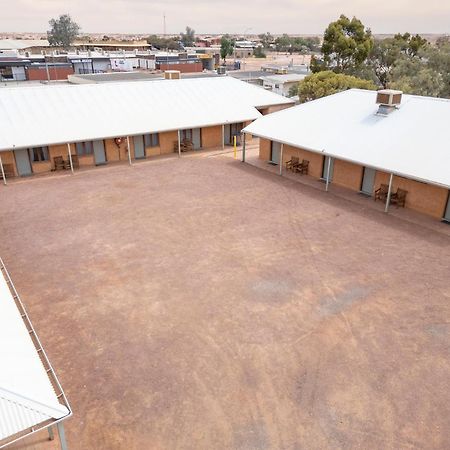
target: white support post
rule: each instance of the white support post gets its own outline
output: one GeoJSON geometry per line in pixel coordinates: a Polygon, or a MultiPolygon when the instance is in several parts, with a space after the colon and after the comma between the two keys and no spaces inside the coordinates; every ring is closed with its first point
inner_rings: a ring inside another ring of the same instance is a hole
{"type": "Polygon", "coordinates": [[[245,162],[246,154],[246,135],[247,134],[243,133],[243,141],[242,158],[242,162],[245,162]]]}
{"type": "Polygon", "coordinates": [[[67,143],[68,153],[69,161],[72,175],[74,173],[73,164],[72,158],[71,151],[70,143],[67,143]]]}
{"type": "Polygon", "coordinates": [[[280,160],[279,164],[280,164],[279,169],[279,173],[280,177],[282,175],[283,161],[283,149],[284,145],[285,144],[281,143],[280,152],[280,160]]]}
{"type": "Polygon", "coordinates": [[[1,154],[0,157],[0,166],[3,182],[4,186],[5,185],[7,184],[6,179],[6,178],[3,165],[1,157],[1,154]]]}
{"type": "Polygon", "coordinates": [[[48,428],[49,440],[52,441],[54,440],[54,434],[53,427],[51,426],[49,427],[48,428]]]}
{"type": "Polygon", "coordinates": [[[225,126],[226,125],[222,124],[222,150],[226,149],[225,148],[225,126]]]}
{"type": "Polygon", "coordinates": [[[130,140],[128,135],[127,138],[127,145],[128,157],[129,165],[132,165],[131,157],[131,153],[130,140]]]}
{"type": "Polygon", "coordinates": [[[386,199],[385,209],[385,213],[387,213],[389,209],[389,207],[392,191],[393,175],[391,172],[389,182],[388,191],[386,199]]]}
{"type": "Polygon", "coordinates": [[[64,427],[62,422],[58,422],[60,423],[57,423],[57,426],[59,437],[60,442],[61,450],[68,450],[68,448],[66,440],[64,427]]]}
{"type": "Polygon", "coordinates": [[[331,168],[331,158],[332,157],[328,156],[327,166],[326,181],[326,190],[328,193],[329,187],[330,172],[331,168]]]}
{"type": "Polygon", "coordinates": [[[181,154],[181,139],[180,130],[178,130],[178,155],[180,158],[181,154]]]}

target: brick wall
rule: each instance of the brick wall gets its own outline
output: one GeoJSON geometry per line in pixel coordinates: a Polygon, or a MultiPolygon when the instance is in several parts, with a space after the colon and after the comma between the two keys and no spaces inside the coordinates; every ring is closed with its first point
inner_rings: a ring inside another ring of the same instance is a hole
{"type": "Polygon", "coordinates": [[[202,148],[206,148],[217,147],[222,145],[222,127],[221,125],[215,126],[202,128],[201,132],[202,142],[202,148]]]}
{"type": "Polygon", "coordinates": [[[12,163],[13,167],[15,176],[17,176],[17,172],[15,160],[14,155],[12,151],[4,151],[6,152],[1,152],[1,156],[2,162],[3,165],[7,164],[11,165],[12,163]]]}
{"type": "Polygon", "coordinates": [[[341,160],[335,159],[333,172],[332,183],[357,191],[360,191],[362,181],[363,173],[363,166],[355,164],[341,160]]]}
{"type": "MultiPolygon", "coordinates": [[[[283,163],[284,163],[290,160],[292,156],[297,156],[301,162],[304,159],[309,161],[309,175],[320,179],[322,175],[323,163],[324,158],[322,154],[315,153],[302,149],[287,145],[284,145],[283,152],[283,163]]],[[[270,158],[270,145],[269,150],[268,157],[269,155],[268,161],[270,158]]]]}
{"type": "Polygon", "coordinates": [[[74,72],[72,67],[55,67],[50,65],[48,69],[48,76],[47,71],[45,67],[28,67],[26,71],[27,80],[47,80],[49,74],[50,80],[63,80],[67,79],[68,75],[72,75],[74,72]]]}

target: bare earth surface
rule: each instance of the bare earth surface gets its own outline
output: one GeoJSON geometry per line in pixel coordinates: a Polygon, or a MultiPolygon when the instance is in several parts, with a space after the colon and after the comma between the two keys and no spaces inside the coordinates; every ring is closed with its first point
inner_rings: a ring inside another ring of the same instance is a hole
{"type": "MultiPolygon", "coordinates": [[[[65,425],[70,450],[105,449],[450,449],[450,262],[450,237],[349,202],[223,156],[146,161],[135,165],[99,168],[81,173],[21,181],[0,189],[0,251],[73,407],[74,415],[65,425]]],[[[49,449],[43,435],[14,448],[49,449]]]]}

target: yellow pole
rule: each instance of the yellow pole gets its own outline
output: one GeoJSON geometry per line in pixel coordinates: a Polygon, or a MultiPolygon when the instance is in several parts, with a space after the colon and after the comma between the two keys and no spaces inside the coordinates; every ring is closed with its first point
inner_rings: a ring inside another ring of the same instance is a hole
{"type": "Polygon", "coordinates": [[[236,139],[236,136],[233,137],[234,149],[234,159],[236,159],[237,155],[236,139]]]}

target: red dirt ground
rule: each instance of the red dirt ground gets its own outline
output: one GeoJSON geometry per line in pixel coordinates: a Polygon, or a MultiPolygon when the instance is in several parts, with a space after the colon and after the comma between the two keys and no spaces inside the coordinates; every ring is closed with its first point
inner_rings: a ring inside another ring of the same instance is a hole
{"type": "MultiPolygon", "coordinates": [[[[24,180],[0,189],[0,251],[75,412],[65,425],[70,450],[105,449],[450,449],[450,283],[450,237],[313,189],[223,156],[146,161],[135,165],[107,167],[69,175],[24,180]]],[[[49,446],[33,441],[14,448],[45,449],[49,446]]]]}

